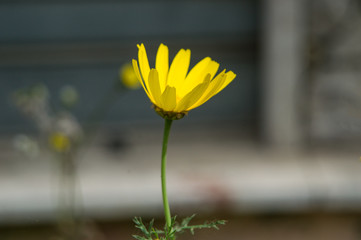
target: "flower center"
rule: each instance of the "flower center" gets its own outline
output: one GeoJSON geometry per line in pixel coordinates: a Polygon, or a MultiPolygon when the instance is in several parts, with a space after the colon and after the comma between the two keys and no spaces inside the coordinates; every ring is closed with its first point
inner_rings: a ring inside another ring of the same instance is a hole
{"type": "Polygon", "coordinates": [[[153,105],[154,110],[155,108],[156,113],[165,119],[176,120],[182,119],[184,116],[188,114],[188,112],[186,111],[180,112],[166,111],[162,109],[154,104],[153,105]]]}

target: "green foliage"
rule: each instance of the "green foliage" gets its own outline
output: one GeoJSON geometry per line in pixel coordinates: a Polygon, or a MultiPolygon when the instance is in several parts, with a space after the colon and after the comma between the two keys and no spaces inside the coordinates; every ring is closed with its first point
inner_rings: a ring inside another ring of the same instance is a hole
{"type": "Polygon", "coordinates": [[[195,225],[189,225],[190,221],[194,218],[195,214],[191,216],[186,218],[182,220],[180,224],[176,221],[176,216],[172,218],[171,224],[171,228],[164,227],[164,230],[159,230],[154,227],[154,219],[149,222],[148,226],[145,226],[140,217],[135,217],[133,220],[135,224],[136,228],[138,228],[143,234],[143,236],[133,235],[134,238],[138,240],[175,240],[176,236],[186,231],[190,231],[193,236],[195,229],[213,228],[218,230],[220,225],[225,225],[226,221],[224,220],[217,220],[210,222],[204,222],[203,224],[195,225]]]}

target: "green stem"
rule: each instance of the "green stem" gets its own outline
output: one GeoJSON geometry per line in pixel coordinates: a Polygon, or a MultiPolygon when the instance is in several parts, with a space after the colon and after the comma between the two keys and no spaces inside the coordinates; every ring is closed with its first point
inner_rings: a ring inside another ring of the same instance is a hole
{"type": "Polygon", "coordinates": [[[171,226],[171,216],[170,211],[167,194],[166,183],[166,161],[167,147],[170,130],[172,124],[172,120],[168,119],[165,119],[164,132],[163,138],[161,166],[161,178],[162,190],[163,204],[165,217],[167,229],[169,233],[171,226]]]}

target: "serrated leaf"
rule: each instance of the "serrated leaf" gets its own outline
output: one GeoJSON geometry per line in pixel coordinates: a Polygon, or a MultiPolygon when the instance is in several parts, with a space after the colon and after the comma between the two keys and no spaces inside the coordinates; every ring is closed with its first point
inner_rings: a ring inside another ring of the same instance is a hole
{"type": "Polygon", "coordinates": [[[140,240],[148,240],[146,238],[136,235],[132,235],[135,239],[140,240]]]}
{"type": "Polygon", "coordinates": [[[189,222],[195,217],[195,214],[191,215],[193,216],[187,217],[184,219],[183,220],[181,224],[181,226],[188,226],[189,222]]]}

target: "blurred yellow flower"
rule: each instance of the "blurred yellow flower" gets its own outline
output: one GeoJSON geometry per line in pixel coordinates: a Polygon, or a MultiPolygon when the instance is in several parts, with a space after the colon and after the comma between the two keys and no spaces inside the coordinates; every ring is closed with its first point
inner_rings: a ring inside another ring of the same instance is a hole
{"type": "Polygon", "coordinates": [[[69,150],[70,146],[71,143],[69,138],[63,134],[59,132],[55,132],[51,134],[49,138],[49,142],[52,148],[53,149],[58,152],[65,152],[69,150]]]}
{"type": "Polygon", "coordinates": [[[128,63],[123,65],[119,72],[119,76],[121,81],[124,85],[126,87],[132,89],[136,89],[140,87],[140,82],[139,82],[137,77],[131,64],[128,63]]]}
{"type": "Polygon", "coordinates": [[[133,67],[137,77],[149,98],[154,105],[156,111],[163,117],[169,119],[180,119],[189,111],[203,104],[227,86],[236,76],[233,72],[224,70],[215,76],[220,65],[209,57],[205,58],[195,65],[188,74],[191,51],[182,49],[177,53],[172,63],[169,68],[169,52],[167,46],[160,44],[156,57],[155,68],[150,68],[145,48],[143,44],[138,45],[138,61],[132,59],[133,67]]]}

